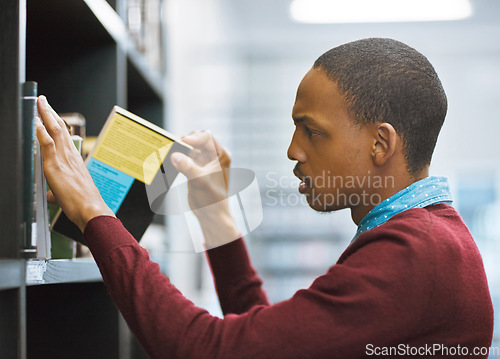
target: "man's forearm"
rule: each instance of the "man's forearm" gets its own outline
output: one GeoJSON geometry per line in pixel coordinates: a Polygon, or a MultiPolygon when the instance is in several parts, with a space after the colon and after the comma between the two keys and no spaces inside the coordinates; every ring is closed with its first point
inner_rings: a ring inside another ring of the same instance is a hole
{"type": "Polygon", "coordinates": [[[199,221],[205,240],[205,245],[207,249],[215,248],[233,241],[241,237],[241,233],[237,227],[236,222],[229,209],[228,199],[216,203],[193,211],[199,221]]]}

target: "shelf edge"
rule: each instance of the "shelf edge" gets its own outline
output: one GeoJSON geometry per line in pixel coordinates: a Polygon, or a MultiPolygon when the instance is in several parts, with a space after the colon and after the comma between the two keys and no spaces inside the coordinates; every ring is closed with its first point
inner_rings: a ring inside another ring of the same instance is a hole
{"type": "Polygon", "coordinates": [[[26,266],[26,284],[29,285],[46,284],[67,283],[90,282],[103,281],[99,270],[95,262],[91,259],[73,259],[71,260],[28,260],[26,266]]]}
{"type": "Polygon", "coordinates": [[[105,29],[115,41],[119,47],[123,50],[139,72],[144,78],[148,84],[159,97],[163,99],[163,76],[160,71],[155,70],[148,64],[145,56],[137,51],[136,47],[129,35],[125,25],[122,19],[110,5],[104,0],[83,0],[105,29]]]}

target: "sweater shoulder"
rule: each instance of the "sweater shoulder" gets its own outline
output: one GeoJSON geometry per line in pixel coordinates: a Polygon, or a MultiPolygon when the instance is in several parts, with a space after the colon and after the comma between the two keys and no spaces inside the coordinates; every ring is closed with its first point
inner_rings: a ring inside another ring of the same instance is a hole
{"type": "Polygon", "coordinates": [[[394,216],[385,223],[373,229],[373,231],[366,232],[367,235],[384,236],[392,234],[404,237],[420,237],[426,235],[442,235],[452,230],[451,236],[455,236],[465,230],[466,234],[470,236],[468,229],[457,211],[451,206],[444,204],[437,204],[422,208],[415,208],[404,211],[394,216]]]}
{"type": "Polygon", "coordinates": [[[394,216],[385,223],[366,232],[359,236],[347,249],[343,254],[347,256],[373,242],[382,242],[393,245],[400,245],[405,247],[409,247],[418,252],[419,248],[427,253],[430,248],[446,246],[470,246],[475,247],[474,241],[467,227],[458,213],[453,207],[445,204],[438,204],[422,208],[415,208],[404,211],[394,216]]]}

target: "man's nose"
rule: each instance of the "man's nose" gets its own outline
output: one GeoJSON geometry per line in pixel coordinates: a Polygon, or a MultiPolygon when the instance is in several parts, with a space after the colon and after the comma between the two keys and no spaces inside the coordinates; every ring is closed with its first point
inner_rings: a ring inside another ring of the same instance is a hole
{"type": "Polygon", "coordinates": [[[302,163],[306,161],[306,157],[305,153],[302,149],[298,140],[296,132],[295,131],[287,151],[287,156],[290,160],[295,161],[301,162],[302,163]]]}

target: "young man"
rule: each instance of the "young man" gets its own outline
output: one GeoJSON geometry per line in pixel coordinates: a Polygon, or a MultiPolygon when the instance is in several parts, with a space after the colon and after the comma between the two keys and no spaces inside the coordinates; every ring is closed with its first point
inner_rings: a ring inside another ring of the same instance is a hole
{"type": "MultiPolygon", "coordinates": [[[[296,127],[288,152],[289,159],[297,162],[294,172],[302,181],[299,188],[314,210],[327,212],[349,207],[358,229],[353,241],[333,266],[307,289],[298,291],[290,300],[270,305],[261,287],[261,281],[251,265],[242,238],[207,251],[225,318],[219,319],[196,307],[175,288],[105,205],[69,138],[60,119],[42,96],[39,101],[39,110],[43,123],[38,122],[38,137],[42,146],[46,175],[55,197],[69,217],[80,227],[100,269],[110,294],[136,336],[152,358],[282,358],[461,357],[486,358],[493,331],[493,311],[481,258],[473,239],[457,212],[449,204],[451,200],[446,178],[427,176],[433,150],[446,113],[446,97],[434,69],[423,55],[402,43],[388,39],[366,39],[339,46],[322,55],[303,79],[298,89],[292,116],[296,127]]],[[[199,217],[208,247],[240,236],[224,200],[217,209],[199,217]]],[[[231,158],[217,145],[218,158],[206,158],[198,152],[191,158],[179,154],[171,157],[174,165],[190,179],[212,173],[219,163],[228,168],[231,158]]],[[[190,205],[196,210],[224,192],[224,181],[190,181],[190,205]]],[[[210,141],[206,133],[183,138],[201,151],[210,141]]]]}

